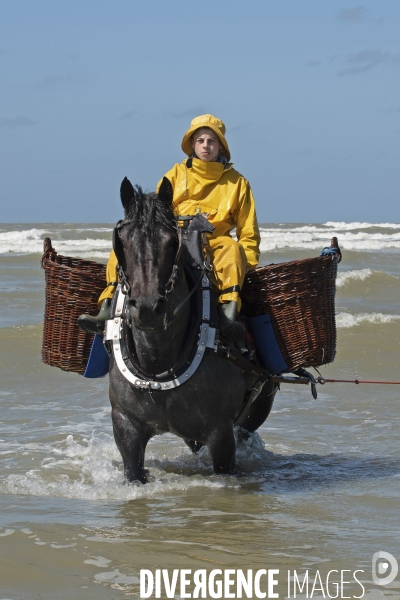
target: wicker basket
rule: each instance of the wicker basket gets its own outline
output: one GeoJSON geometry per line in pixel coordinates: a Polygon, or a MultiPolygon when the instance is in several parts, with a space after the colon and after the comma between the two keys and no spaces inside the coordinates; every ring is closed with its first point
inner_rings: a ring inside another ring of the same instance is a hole
{"type": "MultiPolygon", "coordinates": [[[[335,298],[338,255],[329,256],[300,260],[257,268],[247,274],[241,294],[245,315],[251,317],[269,314],[280,352],[289,370],[301,367],[318,366],[332,362],[336,352],[335,298]]],[[[84,374],[94,337],[77,327],[77,318],[83,313],[95,314],[98,310],[98,298],[105,286],[106,276],[106,266],[96,262],[58,255],[51,245],[51,240],[47,237],[44,241],[44,252],[41,263],[45,270],[46,292],[42,357],[44,363],[69,371],[84,374]]]]}
{"type": "Polygon", "coordinates": [[[59,255],[52,247],[50,238],[45,238],[44,243],[44,251],[41,264],[45,271],[45,305],[42,356],[42,361],[47,364],[58,367],[65,371],[70,371],[83,374],[87,364],[94,336],[86,333],[77,326],[77,318],[83,313],[97,314],[98,310],[98,298],[106,284],[106,266],[97,262],[78,259],[59,255]]]}
{"type": "Polygon", "coordinates": [[[269,315],[279,349],[289,371],[301,367],[318,366],[332,362],[335,358],[336,346],[335,300],[337,265],[340,255],[335,255],[319,257],[260,267],[247,274],[241,294],[245,314],[249,317],[269,315]]]}

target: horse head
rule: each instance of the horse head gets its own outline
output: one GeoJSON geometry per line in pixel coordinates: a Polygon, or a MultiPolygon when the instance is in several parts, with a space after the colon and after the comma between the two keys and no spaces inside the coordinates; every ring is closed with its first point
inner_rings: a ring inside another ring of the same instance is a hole
{"type": "Polygon", "coordinates": [[[176,222],[172,209],[173,190],[169,180],[164,177],[158,193],[145,194],[140,186],[133,187],[128,178],[123,179],[120,190],[121,201],[124,208],[125,219],[117,224],[114,233],[114,248],[128,296],[128,309],[135,329],[145,331],[153,331],[162,327],[166,319],[169,301],[169,296],[177,281],[179,272],[178,253],[180,247],[176,222]]]}

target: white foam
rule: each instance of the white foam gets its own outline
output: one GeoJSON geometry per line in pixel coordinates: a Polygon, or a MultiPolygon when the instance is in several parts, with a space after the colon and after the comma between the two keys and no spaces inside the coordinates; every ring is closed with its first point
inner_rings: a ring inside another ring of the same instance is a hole
{"type": "Polygon", "coordinates": [[[370,277],[373,273],[372,269],[366,268],[366,269],[346,271],[338,274],[336,282],[336,287],[341,287],[351,281],[355,280],[364,281],[370,277]]]}
{"type": "MultiPolygon", "coordinates": [[[[72,435],[68,435],[63,442],[57,442],[51,449],[48,445],[43,449],[47,454],[39,469],[34,469],[23,474],[10,474],[0,484],[0,490],[4,493],[48,497],[62,497],[79,499],[102,500],[112,499],[125,500],[152,497],[169,492],[181,492],[190,488],[202,487],[217,489],[225,486],[224,478],[193,476],[190,471],[182,475],[186,463],[191,461],[192,457],[188,448],[182,456],[182,442],[176,438],[177,444],[172,444],[172,457],[160,456],[158,449],[152,451],[152,444],[149,445],[146,454],[146,468],[150,468],[152,480],[148,485],[135,484],[125,485],[121,458],[112,436],[104,434],[99,437],[94,436],[89,440],[75,441],[72,435]],[[170,462],[175,463],[172,470],[170,462]]],[[[209,476],[212,472],[211,461],[207,452],[203,458],[194,457],[196,470],[200,466],[196,461],[206,460],[202,467],[209,476]]]]}
{"type": "Polygon", "coordinates": [[[102,556],[96,556],[91,559],[84,560],[85,565],[86,564],[90,564],[103,568],[107,568],[109,564],[111,561],[111,559],[108,559],[102,556]]]}
{"type": "Polygon", "coordinates": [[[13,534],[16,531],[13,529],[5,529],[5,531],[0,533],[0,537],[5,537],[13,534]]]}
{"type": "MultiPolygon", "coordinates": [[[[329,245],[331,237],[337,236],[341,247],[345,250],[366,251],[373,251],[389,249],[400,249],[400,225],[391,223],[372,224],[366,223],[328,222],[324,224],[306,225],[286,224],[261,227],[261,252],[269,252],[275,250],[290,248],[315,251],[319,254],[322,247],[329,245]],[[387,231],[370,231],[371,228],[387,229],[387,231]]],[[[100,238],[91,235],[111,233],[111,229],[104,227],[90,227],[86,229],[81,226],[75,229],[71,227],[65,228],[59,225],[52,225],[49,229],[33,228],[22,230],[0,231],[0,254],[42,254],[44,237],[49,236],[58,253],[77,257],[106,259],[111,249],[110,235],[100,238]],[[61,239],[72,231],[79,239],[61,239]]]]}
{"type": "Polygon", "coordinates": [[[385,324],[394,322],[400,320],[400,315],[377,313],[362,313],[354,315],[346,312],[341,312],[336,315],[336,324],[338,328],[348,328],[359,325],[363,323],[374,324],[385,324]]]}
{"type": "Polygon", "coordinates": [[[111,582],[114,584],[139,584],[140,580],[138,577],[133,575],[129,576],[121,573],[117,568],[112,571],[108,572],[101,572],[94,575],[94,580],[102,582],[111,582]]]}
{"type": "Polygon", "coordinates": [[[10,252],[26,253],[39,252],[43,252],[43,244],[42,237],[46,234],[45,230],[33,228],[28,230],[18,231],[12,231],[0,232],[0,254],[6,254],[10,252]]]}
{"type": "Polygon", "coordinates": [[[283,226],[279,228],[273,228],[263,227],[260,229],[261,241],[261,251],[266,252],[279,249],[292,248],[315,250],[319,251],[325,246],[329,244],[331,237],[335,236],[338,237],[340,246],[345,250],[354,250],[358,251],[369,250],[394,249],[400,249],[400,231],[389,233],[363,231],[355,231],[350,227],[343,230],[337,229],[328,230],[322,226],[299,226],[285,227],[283,226]]]}
{"type": "Polygon", "coordinates": [[[103,233],[107,232],[111,233],[113,231],[113,227],[97,227],[99,228],[93,227],[90,227],[86,228],[79,228],[75,229],[63,230],[64,232],[67,231],[73,231],[76,233],[86,233],[90,232],[103,233]]]}
{"type": "MultiPolygon", "coordinates": [[[[48,230],[34,228],[29,230],[0,232],[0,254],[7,254],[11,253],[22,254],[43,254],[43,239],[50,234],[48,230]]],[[[53,246],[59,254],[70,255],[80,257],[92,257],[97,256],[103,258],[107,258],[111,249],[111,241],[107,239],[85,237],[85,239],[58,239],[53,236],[52,241],[53,246]]]]}
{"type": "Polygon", "coordinates": [[[323,225],[327,227],[336,229],[345,230],[376,228],[400,229],[400,224],[396,223],[379,223],[357,222],[352,222],[348,223],[344,222],[335,222],[329,221],[323,224],[323,225]]]}
{"type": "MultiPolygon", "coordinates": [[[[41,450],[45,454],[40,466],[24,473],[9,474],[0,481],[0,492],[8,494],[19,494],[43,497],[59,497],[95,500],[130,500],[142,498],[152,498],[170,493],[182,493],[192,488],[204,488],[212,490],[223,488],[235,488],[241,485],[237,478],[214,475],[211,457],[205,446],[196,456],[192,454],[182,440],[170,434],[152,439],[147,448],[145,467],[150,470],[150,482],[146,485],[125,483],[121,458],[112,435],[104,433],[100,435],[94,435],[90,440],[82,439],[77,440],[70,433],[61,441],[43,445],[41,450]]],[[[274,462],[274,455],[265,448],[265,444],[258,434],[254,434],[247,441],[239,443],[236,454],[238,471],[248,477],[256,476],[274,462]]],[[[25,445],[18,449],[25,454],[29,448],[25,445]]],[[[42,543],[38,537],[35,542],[42,543]]]]}
{"type": "MultiPolygon", "coordinates": [[[[73,256],[75,257],[73,258],[90,259],[101,259],[101,262],[103,262],[109,258],[111,248],[109,248],[105,251],[74,251],[73,256]]],[[[69,255],[69,252],[64,252],[64,254],[69,255]]]]}

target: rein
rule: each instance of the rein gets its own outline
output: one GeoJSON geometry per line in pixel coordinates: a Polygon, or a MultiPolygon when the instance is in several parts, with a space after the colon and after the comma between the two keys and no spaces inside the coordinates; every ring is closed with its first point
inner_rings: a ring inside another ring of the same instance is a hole
{"type": "Polygon", "coordinates": [[[329,379],[321,377],[318,377],[316,381],[323,386],[327,383],[343,383],[364,384],[377,384],[382,385],[380,384],[391,385],[400,385],[400,381],[380,381],[366,380],[362,380],[354,379],[356,380],[340,379],[329,379]]]}
{"type": "Polygon", "coordinates": [[[167,316],[165,313],[164,324],[165,331],[171,324],[176,317],[178,313],[195,292],[200,284],[205,273],[205,269],[204,267],[200,273],[200,276],[197,282],[189,293],[185,297],[175,308],[170,318],[167,318],[167,316]]]}
{"type": "Polygon", "coordinates": [[[179,264],[178,264],[182,254],[183,242],[182,231],[181,233],[180,227],[177,227],[178,244],[178,248],[173,265],[171,274],[165,286],[165,290],[164,297],[167,298],[167,296],[173,292],[175,285],[177,281],[179,269],[179,264]]]}

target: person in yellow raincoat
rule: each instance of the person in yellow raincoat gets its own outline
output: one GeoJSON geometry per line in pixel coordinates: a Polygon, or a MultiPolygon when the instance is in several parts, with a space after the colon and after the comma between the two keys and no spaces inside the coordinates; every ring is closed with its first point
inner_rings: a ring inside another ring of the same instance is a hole
{"type": "MultiPolygon", "coordinates": [[[[182,141],[182,150],[188,157],[182,163],[176,164],[165,175],[171,182],[173,190],[173,207],[176,215],[192,215],[202,212],[215,227],[213,234],[209,236],[210,253],[213,265],[213,281],[218,290],[220,328],[223,335],[231,340],[240,341],[244,333],[242,325],[236,321],[240,305],[240,291],[247,270],[256,267],[258,263],[260,238],[253,195],[248,181],[235,169],[230,161],[230,151],[225,135],[225,125],[221,120],[209,114],[194,118],[182,141]],[[237,241],[232,238],[230,233],[234,229],[236,233],[237,241]]],[[[98,317],[83,315],[78,319],[81,327],[101,334],[105,320],[109,318],[111,300],[117,279],[117,258],[112,250],[107,267],[107,279],[108,285],[100,297],[101,308],[98,317]]]]}

